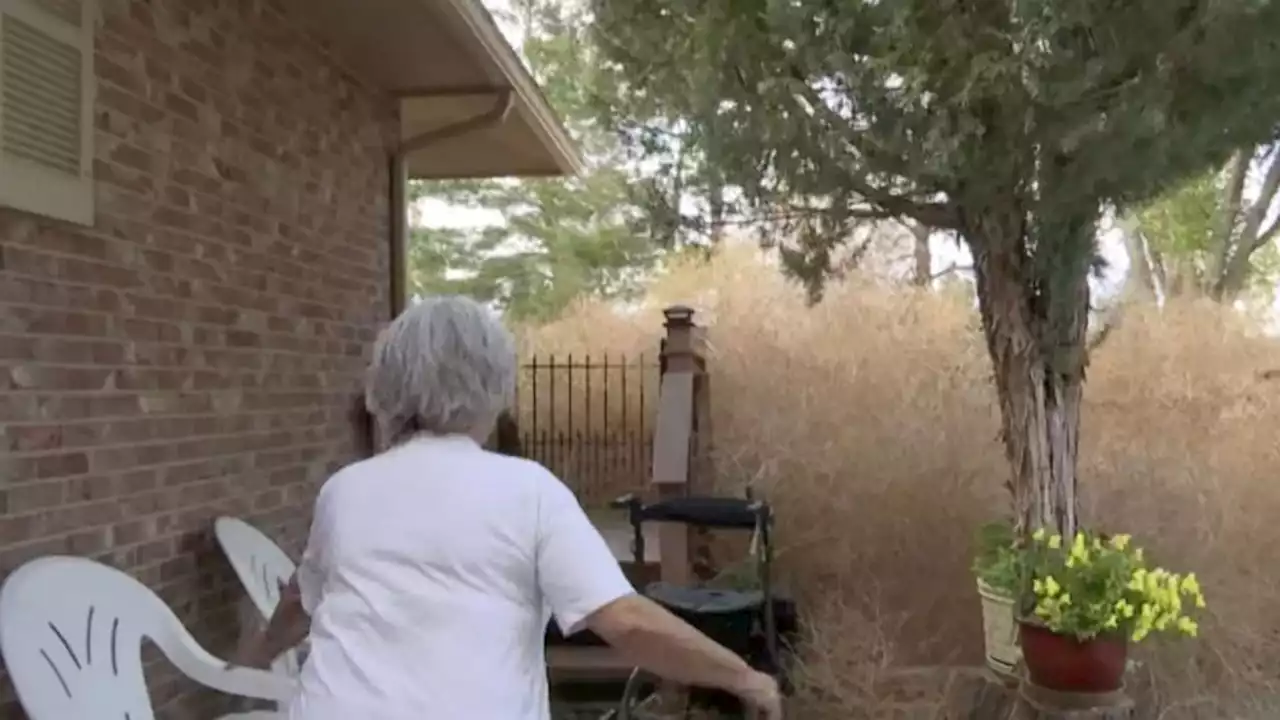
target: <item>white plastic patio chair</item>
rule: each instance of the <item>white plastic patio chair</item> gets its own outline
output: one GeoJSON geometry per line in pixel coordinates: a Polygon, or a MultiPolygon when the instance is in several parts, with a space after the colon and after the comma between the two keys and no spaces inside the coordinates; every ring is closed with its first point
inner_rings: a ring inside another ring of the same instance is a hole
{"type": "MultiPolygon", "coordinates": [[[[250,601],[260,616],[255,622],[262,622],[270,618],[280,598],[280,586],[289,582],[297,566],[274,541],[255,527],[237,518],[223,516],[216,519],[214,526],[215,535],[234,571],[244,587],[250,601]]],[[[289,651],[280,657],[273,666],[273,670],[291,677],[298,676],[300,663],[297,651],[289,651]]]]}
{"type": "MultiPolygon", "coordinates": [[[[229,668],[199,645],[168,606],[149,589],[125,573],[84,558],[56,556],[30,561],[11,574],[0,589],[0,651],[28,720],[154,720],[141,657],[142,639],[149,638],[179,671],[204,686],[238,696],[285,703],[293,696],[294,682],[273,673],[247,668],[229,668]]],[[[284,717],[277,711],[258,711],[225,716],[226,720],[262,720],[284,717]]]]}

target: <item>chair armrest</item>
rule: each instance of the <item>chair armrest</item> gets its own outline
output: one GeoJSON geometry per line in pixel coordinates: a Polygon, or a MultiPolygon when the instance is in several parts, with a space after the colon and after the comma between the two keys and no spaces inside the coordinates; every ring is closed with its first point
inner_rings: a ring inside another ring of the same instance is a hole
{"type": "Polygon", "coordinates": [[[292,699],[296,693],[296,679],[282,676],[280,674],[254,668],[232,667],[230,668],[219,668],[206,676],[198,677],[193,676],[194,680],[213,689],[236,696],[284,703],[292,699]]]}

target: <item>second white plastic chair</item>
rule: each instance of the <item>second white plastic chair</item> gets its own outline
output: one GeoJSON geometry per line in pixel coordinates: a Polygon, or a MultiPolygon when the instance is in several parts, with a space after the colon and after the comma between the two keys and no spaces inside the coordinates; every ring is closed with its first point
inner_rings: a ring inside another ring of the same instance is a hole
{"type": "MultiPolygon", "coordinates": [[[[296,571],[296,565],[273,540],[256,528],[237,518],[223,516],[216,519],[214,527],[215,535],[234,571],[244,587],[250,601],[260,616],[259,623],[270,618],[280,598],[280,586],[288,582],[296,571]]],[[[300,665],[297,651],[289,651],[276,662],[272,669],[291,677],[296,677],[300,665]]]]}

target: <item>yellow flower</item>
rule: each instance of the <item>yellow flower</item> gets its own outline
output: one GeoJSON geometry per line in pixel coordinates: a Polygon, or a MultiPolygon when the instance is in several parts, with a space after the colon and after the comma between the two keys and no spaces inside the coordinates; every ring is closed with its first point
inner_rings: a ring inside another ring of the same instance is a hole
{"type": "Polygon", "coordinates": [[[1054,534],[1048,538],[1047,544],[1050,549],[1058,549],[1061,547],[1062,537],[1058,534],[1054,534]]]}
{"type": "Polygon", "coordinates": [[[1189,573],[1181,580],[1180,590],[1181,592],[1193,597],[1201,593],[1201,588],[1194,573],[1189,573]]]}
{"type": "Polygon", "coordinates": [[[1128,547],[1131,541],[1131,536],[1126,534],[1120,534],[1112,537],[1111,544],[1116,550],[1123,551],[1128,547]]]}
{"type": "Polygon", "coordinates": [[[1132,574],[1129,582],[1127,588],[1137,592],[1141,592],[1145,590],[1148,573],[1145,569],[1137,568],[1132,574]]]}
{"type": "Polygon", "coordinates": [[[1075,537],[1068,560],[1068,567],[1073,567],[1077,564],[1086,565],[1090,563],[1090,555],[1086,543],[1086,536],[1082,533],[1078,533],[1075,537]]]}
{"type": "Polygon", "coordinates": [[[1179,618],[1177,621],[1177,626],[1180,631],[1189,636],[1196,637],[1198,633],[1198,624],[1190,618],[1185,616],[1179,618]]]}
{"type": "Polygon", "coordinates": [[[1044,579],[1042,586],[1044,596],[1050,598],[1055,597],[1061,589],[1060,585],[1057,582],[1052,576],[1049,576],[1044,579]]]}
{"type": "Polygon", "coordinates": [[[1045,529],[1043,527],[1036,529],[1032,536],[1033,540],[1040,542],[1044,541],[1047,534],[1045,529]]]}

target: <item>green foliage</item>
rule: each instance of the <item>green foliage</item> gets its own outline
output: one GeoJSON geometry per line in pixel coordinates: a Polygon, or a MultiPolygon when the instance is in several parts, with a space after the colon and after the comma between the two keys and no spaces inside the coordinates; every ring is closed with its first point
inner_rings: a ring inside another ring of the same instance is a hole
{"type": "Polygon", "coordinates": [[[1130,536],[1120,535],[1110,538],[1078,533],[1070,543],[1064,543],[1061,536],[1038,531],[1024,552],[1024,562],[1032,582],[1032,613],[1052,631],[1083,639],[1109,634],[1126,634],[1134,642],[1140,642],[1154,632],[1175,631],[1194,636],[1199,631],[1194,616],[1207,605],[1195,574],[1180,575],[1148,565],[1143,550],[1132,546],[1130,536]]]}
{"type": "Polygon", "coordinates": [[[1197,264],[1202,266],[1213,248],[1213,222],[1216,217],[1222,191],[1221,173],[1216,170],[1193,176],[1139,211],[1140,226],[1154,250],[1196,258],[1197,264]]]}
{"type": "Polygon", "coordinates": [[[972,568],[977,578],[993,589],[1009,597],[1016,597],[1020,591],[1022,576],[1022,556],[1012,524],[1006,521],[985,524],[979,529],[975,556],[972,568]]]}
{"type": "MultiPolygon", "coordinates": [[[[1229,173],[1220,167],[1192,176],[1138,209],[1136,216],[1154,268],[1167,283],[1177,282],[1201,293],[1211,293],[1223,280],[1222,260],[1243,250],[1249,254],[1248,274],[1242,279],[1244,284],[1239,290],[1256,291],[1266,296],[1264,301],[1270,303],[1270,291],[1280,273],[1280,250],[1275,243],[1253,237],[1242,237],[1245,230],[1243,219],[1249,209],[1249,203],[1242,196],[1232,205],[1229,173]],[[1225,212],[1231,212],[1235,219],[1225,229],[1218,226],[1225,212]],[[1256,249],[1243,249],[1257,244],[1256,249]]],[[[1274,197],[1264,196],[1252,199],[1269,211],[1274,197]]],[[[1180,288],[1164,287],[1166,294],[1176,293],[1180,288]]],[[[1234,299],[1234,287],[1226,299],[1234,299]]]]}
{"type": "Polygon", "coordinates": [[[633,199],[633,179],[624,166],[624,155],[615,138],[596,121],[595,93],[607,90],[591,45],[585,35],[586,19],[580,10],[554,4],[529,3],[520,6],[530,31],[523,50],[549,101],[563,119],[585,157],[588,170],[579,178],[462,181],[412,184],[413,198],[429,197],[456,208],[487,211],[499,221],[489,226],[457,228],[428,224],[412,230],[408,250],[410,289],[416,293],[458,292],[498,304],[514,319],[549,319],[579,296],[627,297],[634,292],[661,254],[644,232],[646,215],[633,199]]]}
{"type": "Polygon", "coordinates": [[[655,249],[644,236],[632,231],[637,211],[627,203],[627,179],[615,170],[603,167],[579,179],[508,181],[498,180],[452,185],[433,196],[461,207],[481,208],[500,214],[502,225],[479,228],[415,228],[409,247],[410,284],[414,293],[456,292],[501,305],[511,317],[522,319],[547,319],[556,315],[577,297],[587,294],[622,298],[637,290],[645,271],[656,259],[655,249]]]}

